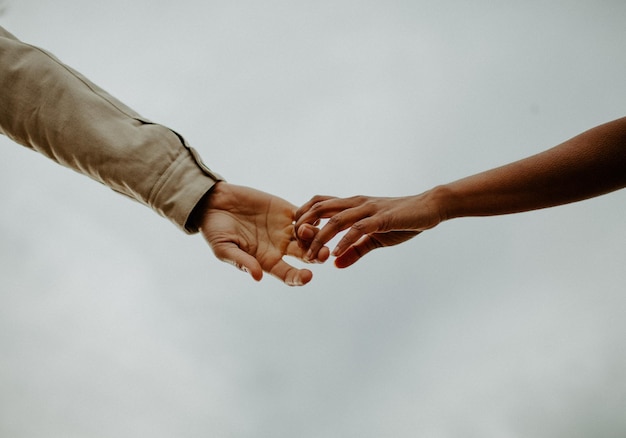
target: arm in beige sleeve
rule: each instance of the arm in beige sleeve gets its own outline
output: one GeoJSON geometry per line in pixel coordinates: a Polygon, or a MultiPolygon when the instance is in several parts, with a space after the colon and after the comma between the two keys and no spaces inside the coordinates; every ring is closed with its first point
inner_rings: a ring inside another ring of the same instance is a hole
{"type": "Polygon", "coordinates": [[[44,50],[24,43],[0,27],[0,131],[15,141],[44,155],[150,207],[173,222],[180,228],[189,233],[198,232],[195,222],[189,219],[194,208],[220,177],[204,165],[195,151],[187,145],[182,137],[166,127],[150,122],[44,50]]]}
{"type": "Polygon", "coordinates": [[[148,121],[47,52],[22,42],[0,27],[0,131],[17,142],[41,153],[59,163],[86,175],[152,208],[188,233],[200,231],[217,258],[239,268],[258,280],[267,272],[289,285],[304,285],[312,279],[311,270],[294,268],[283,259],[284,254],[303,259],[304,251],[296,242],[292,223],[297,207],[278,197],[250,188],[228,184],[203,164],[194,150],[187,145],[181,136],[163,126],[148,121]]]}

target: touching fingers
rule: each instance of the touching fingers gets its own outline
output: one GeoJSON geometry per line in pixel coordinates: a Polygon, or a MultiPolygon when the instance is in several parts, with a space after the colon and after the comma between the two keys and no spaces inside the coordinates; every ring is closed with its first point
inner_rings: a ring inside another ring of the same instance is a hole
{"type": "Polygon", "coordinates": [[[359,206],[354,208],[350,208],[333,215],[325,225],[319,230],[311,241],[309,246],[309,250],[305,256],[305,260],[311,260],[318,257],[318,251],[329,241],[339,233],[353,226],[351,241],[354,242],[362,235],[377,230],[364,228],[362,222],[366,222],[362,219],[367,219],[369,215],[367,207],[359,206]],[[355,227],[356,223],[360,223],[355,227]]]}
{"type": "Polygon", "coordinates": [[[315,227],[309,224],[304,223],[300,227],[296,229],[296,236],[299,243],[304,244],[300,246],[308,248],[308,247],[313,239],[316,235],[319,230],[315,227]]]}
{"type": "Polygon", "coordinates": [[[297,233],[301,236],[296,240],[291,242],[287,248],[286,255],[292,256],[308,263],[324,263],[330,256],[330,250],[328,247],[324,246],[319,250],[316,258],[312,259],[306,259],[305,255],[309,248],[311,243],[311,241],[319,230],[319,229],[305,224],[297,233]],[[310,227],[311,235],[307,232],[302,233],[303,229],[309,229],[310,227]]]}
{"type": "Polygon", "coordinates": [[[302,215],[309,211],[314,205],[319,203],[331,199],[335,199],[332,196],[316,195],[307,202],[297,209],[295,216],[295,220],[298,221],[302,215]]]}
{"type": "Polygon", "coordinates": [[[332,239],[335,235],[351,225],[342,220],[340,215],[334,215],[322,229],[318,231],[310,242],[308,250],[304,258],[305,261],[309,261],[314,260],[319,257],[319,251],[324,248],[326,243],[332,239]]]}
{"type": "Polygon", "coordinates": [[[350,198],[316,197],[314,203],[309,202],[299,209],[298,210],[295,217],[296,221],[296,229],[305,223],[314,225],[318,223],[320,219],[329,218],[347,209],[353,208],[359,205],[357,198],[350,198]]]}

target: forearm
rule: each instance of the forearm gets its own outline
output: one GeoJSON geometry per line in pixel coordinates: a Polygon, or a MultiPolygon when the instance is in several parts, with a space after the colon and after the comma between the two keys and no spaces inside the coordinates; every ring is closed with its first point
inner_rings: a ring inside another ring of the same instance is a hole
{"type": "Polygon", "coordinates": [[[626,187],[626,117],[591,129],[549,150],[513,163],[468,177],[433,189],[442,215],[446,219],[468,216],[486,216],[513,213],[538,209],[569,203],[597,196],[626,187]]]}
{"type": "Polygon", "coordinates": [[[219,177],[203,166],[193,151],[184,144],[180,136],[161,125],[153,124],[46,52],[21,42],[0,27],[0,131],[19,143],[43,154],[57,162],[89,176],[113,189],[149,206],[188,232],[197,231],[193,226],[188,227],[188,219],[197,203],[219,177]]]}

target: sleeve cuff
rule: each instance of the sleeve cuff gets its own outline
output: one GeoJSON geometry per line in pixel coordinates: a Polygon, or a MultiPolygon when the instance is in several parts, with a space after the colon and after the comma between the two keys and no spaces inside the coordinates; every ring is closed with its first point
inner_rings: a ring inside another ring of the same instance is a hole
{"type": "Polygon", "coordinates": [[[158,213],[169,219],[180,229],[188,234],[198,233],[197,225],[189,220],[196,206],[218,181],[223,181],[222,177],[203,164],[197,152],[191,148],[184,148],[178,157],[170,166],[161,179],[162,183],[157,183],[148,202],[158,213]]]}

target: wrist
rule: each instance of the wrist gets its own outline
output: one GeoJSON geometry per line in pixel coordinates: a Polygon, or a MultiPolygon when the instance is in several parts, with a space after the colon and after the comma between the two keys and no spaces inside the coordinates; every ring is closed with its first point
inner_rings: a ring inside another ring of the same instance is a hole
{"type": "Polygon", "coordinates": [[[433,213],[438,219],[438,223],[457,217],[458,213],[455,207],[455,196],[453,190],[447,185],[440,185],[431,189],[424,194],[426,197],[433,213]]]}
{"type": "Polygon", "coordinates": [[[201,229],[202,224],[206,213],[209,210],[211,202],[214,200],[215,196],[219,196],[219,186],[226,184],[224,181],[217,181],[202,197],[198,202],[194,208],[189,218],[188,222],[190,226],[197,230],[201,229]]]}

